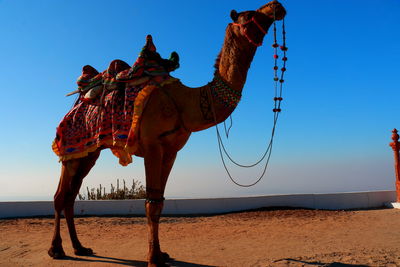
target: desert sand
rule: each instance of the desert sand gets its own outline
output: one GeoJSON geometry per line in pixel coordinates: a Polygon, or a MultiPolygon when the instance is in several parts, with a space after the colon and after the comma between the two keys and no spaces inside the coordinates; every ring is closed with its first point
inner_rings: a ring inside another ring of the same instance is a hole
{"type": "MultiPolygon", "coordinates": [[[[163,217],[160,229],[161,248],[175,259],[168,264],[171,266],[207,267],[212,266],[370,266],[400,266],[400,210],[392,209],[361,210],[355,211],[333,211],[290,209],[271,209],[212,216],[176,217],[163,217]]],[[[77,229],[83,245],[94,249],[95,255],[86,257],[74,255],[64,220],[62,226],[62,233],[64,249],[68,257],[62,260],[53,260],[47,254],[53,232],[53,218],[0,219],[0,266],[146,266],[147,238],[146,218],[142,217],[82,217],[76,219],[77,229]]]]}

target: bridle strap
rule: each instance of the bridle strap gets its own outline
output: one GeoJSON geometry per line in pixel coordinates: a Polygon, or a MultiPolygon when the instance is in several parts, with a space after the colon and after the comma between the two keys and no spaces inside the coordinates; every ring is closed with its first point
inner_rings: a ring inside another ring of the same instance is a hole
{"type": "Polygon", "coordinates": [[[266,32],[263,27],[258,23],[254,16],[253,15],[252,19],[246,22],[241,24],[239,23],[231,23],[232,25],[237,26],[240,28],[242,34],[247,38],[250,43],[258,47],[262,45],[262,41],[258,43],[253,40],[247,33],[247,29],[244,26],[252,22],[256,25],[259,30],[265,35],[267,34],[267,30],[266,32]]]}

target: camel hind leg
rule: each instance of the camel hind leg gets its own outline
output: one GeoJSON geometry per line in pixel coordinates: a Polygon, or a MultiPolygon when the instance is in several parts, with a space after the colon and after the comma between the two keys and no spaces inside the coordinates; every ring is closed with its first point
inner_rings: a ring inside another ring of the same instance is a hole
{"type": "Polygon", "coordinates": [[[73,209],[75,200],[81,186],[83,179],[89,172],[94,165],[100,154],[100,150],[90,153],[87,157],[83,158],[66,161],[62,163],[62,167],[60,181],[54,197],[55,219],[55,224],[54,233],[51,246],[48,252],[49,255],[54,258],[63,258],[65,254],[62,247],[62,241],[60,233],[60,225],[61,213],[63,210],[66,219],[72,244],[76,255],[90,255],[94,253],[91,249],[83,247],[78,239],[75,227],[73,209]]]}

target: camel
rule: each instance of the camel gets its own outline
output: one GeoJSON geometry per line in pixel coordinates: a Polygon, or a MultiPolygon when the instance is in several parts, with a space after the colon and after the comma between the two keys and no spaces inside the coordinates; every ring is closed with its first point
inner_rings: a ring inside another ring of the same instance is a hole
{"type": "MultiPolygon", "coordinates": [[[[260,46],[264,37],[274,20],[282,20],[286,14],[284,7],[277,1],[272,1],[253,11],[247,11],[239,13],[232,9],[231,15],[233,22],[227,26],[224,42],[215,64],[215,72],[213,80],[205,86],[190,88],[184,85],[178,80],[158,88],[152,92],[143,112],[139,129],[140,134],[138,148],[133,155],[144,158],[147,198],[145,202],[145,207],[149,234],[148,251],[148,266],[166,266],[166,262],[170,259],[168,254],[161,250],[159,242],[159,220],[163,208],[164,192],[168,178],[178,152],[186,143],[192,132],[201,131],[224,121],[233,111],[239,102],[246,79],[247,73],[258,46],[260,46]]],[[[98,149],[81,158],[62,161],[62,166],[59,184],[54,197],[55,219],[55,226],[54,233],[48,254],[54,258],[65,258],[60,231],[60,218],[63,210],[67,224],[75,255],[93,255],[93,250],[83,246],[79,240],[75,229],[73,207],[83,179],[95,164],[103,147],[98,149]]]]}

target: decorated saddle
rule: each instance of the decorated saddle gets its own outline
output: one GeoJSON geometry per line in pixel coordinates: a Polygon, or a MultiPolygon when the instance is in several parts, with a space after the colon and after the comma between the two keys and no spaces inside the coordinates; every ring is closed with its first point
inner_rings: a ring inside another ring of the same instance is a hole
{"type": "Polygon", "coordinates": [[[79,97],[73,108],[65,115],[57,128],[55,140],[53,141],[52,148],[61,161],[65,161],[84,157],[99,148],[110,148],[114,155],[118,157],[121,165],[125,166],[132,162],[132,155],[136,152],[138,144],[138,128],[142,112],[149,95],[157,88],[177,80],[168,74],[179,67],[179,57],[174,51],[169,59],[164,59],[157,53],[150,34],[146,39],[146,43],[132,67],[120,59],[112,61],[107,69],[100,73],[90,65],[83,66],[82,74],[77,81],[79,97]]]}
{"type": "Polygon", "coordinates": [[[101,73],[98,73],[98,71],[89,65],[84,66],[82,70],[82,74],[77,80],[78,90],[74,92],[80,92],[81,96],[80,100],[85,101],[89,101],[96,98],[106,90],[113,90],[118,89],[118,86],[123,86],[122,84],[117,82],[116,79],[117,74],[124,70],[131,68],[127,63],[121,60],[116,59],[112,61],[107,69],[101,73]]]}

